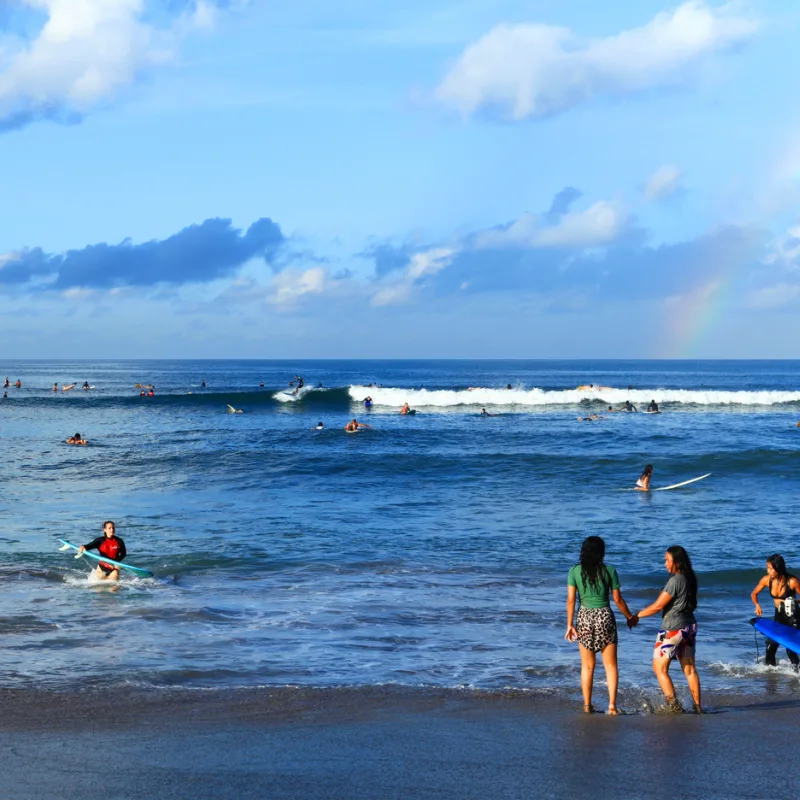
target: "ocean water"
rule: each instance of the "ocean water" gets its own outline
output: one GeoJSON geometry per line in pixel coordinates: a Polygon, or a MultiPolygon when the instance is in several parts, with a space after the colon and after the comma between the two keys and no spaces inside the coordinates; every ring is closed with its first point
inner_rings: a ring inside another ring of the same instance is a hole
{"type": "MultiPolygon", "coordinates": [[[[312,361],[3,361],[0,376],[23,381],[0,402],[0,686],[60,688],[125,684],[160,687],[335,686],[408,685],[576,693],[579,673],[578,647],[564,641],[566,577],[587,534],[603,535],[632,610],[653,602],[668,577],[662,566],[665,547],[681,543],[692,557],[700,582],[698,663],[705,690],[748,694],[800,691],[783,652],[777,670],[756,663],[764,643],[747,622],[754,612],[748,597],[770,553],[781,552],[798,571],[800,362],[312,361]],[[154,578],[124,576],[116,592],[87,580],[91,564],[58,550],[58,537],[82,544],[97,536],[105,519],[113,519],[128,548],[127,562],[153,570],[154,578]],[[655,465],[653,487],[712,473],[706,481],[675,491],[645,494],[630,490],[646,462],[655,465]],[[629,399],[642,410],[655,398],[663,414],[602,413],[629,399]],[[342,429],[353,416],[373,426],[351,436],[342,429]],[[286,393],[296,372],[307,382],[300,396],[286,393]],[[90,441],[84,449],[63,442],[78,430],[90,441]],[[140,397],[136,383],[156,385],[156,397],[140,397]],[[405,400],[419,413],[404,418],[396,412],[405,400]],[[79,384],[70,392],[52,391],[53,382],[79,384]],[[576,420],[593,411],[603,415],[596,423],[576,420]],[[368,393],[375,403],[369,412],[360,403],[368,393]]],[[[650,617],[633,632],[620,629],[620,672],[622,688],[654,689],[649,659],[659,620],[650,617]]]]}

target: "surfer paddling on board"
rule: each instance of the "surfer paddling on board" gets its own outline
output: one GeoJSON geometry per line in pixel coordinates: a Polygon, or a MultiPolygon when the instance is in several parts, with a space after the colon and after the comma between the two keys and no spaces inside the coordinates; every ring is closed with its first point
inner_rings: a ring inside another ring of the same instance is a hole
{"type": "MultiPolygon", "coordinates": [[[[779,554],[773,554],[767,558],[766,563],[767,574],[763,576],[751,594],[751,600],[754,604],[756,615],[762,617],[762,609],[758,601],[758,595],[764,588],[768,588],[774,604],[774,620],[778,623],[796,628],[796,601],[797,593],[800,589],[800,582],[797,577],[788,573],[784,558],[779,554]]],[[[776,666],[776,657],[779,644],[771,639],[767,638],[765,664],[769,666],[776,666]]],[[[796,671],[800,665],[800,656],[787,648],[787,654],[796,671]]]]}
{"type": "Polygon", "coordinates": [[[358,432],[359,429],[364,428],[371,428],[371,426],[364,423],[359,423],[355,418],[345,426],[344,430],[349,433],[358,432]]]}
{"type": "Polygon", "coordinates": [[[408,403],[406,401],[399,412],[402,415],[406,415],[410,413],[411,413],[411,409],[408,403]]]}
{"type": "Polygon", "coordinates": [[[648,464],[639,478],[636,483],[635,490],[642,491],[650,491],[650,486],[653,470],[653,465],[648,464]]]}
{"type": "Polygon", "coordinates": [[[79,432],[65,440],[67,444],[84,446],[87,445],[87,440],[83,438],[79,432]]]}
{"type": "MultiPolygon", "coordinates": [[[[79,554],[87,550],[97,550],[101,554],[115,561],[123,561],[127,553],[124,541],[115,534],[115,523],[107,520],[103,525],[103,535],[98,537],[88,544],[80,546],[78,550],[79,554]]],[[[116,581],[119,577],[119,568],[100,561],[93,573],[97,579],[116,581]]]]}

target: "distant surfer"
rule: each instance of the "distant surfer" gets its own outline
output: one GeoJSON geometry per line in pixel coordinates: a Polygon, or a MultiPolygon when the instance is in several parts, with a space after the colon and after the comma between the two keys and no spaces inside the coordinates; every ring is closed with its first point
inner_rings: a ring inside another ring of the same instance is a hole
{"type": "Polygon", "coordinates": [[[635,487],[636,490],[645,492],[650,491],[650,484],[653,472],[653,466],[649,464],[645,466],[644,470],[637,481],[635,487]]]}
{"type": "Polygon", "coordinates": [[[371,396],[366,396],[368,397],[364,398],[363,404],[366,409],[368,409],[372,407],[373,403],[371,396]]]}
{"type": "Polygon", "coordinates": [[[20,388],[22,388],[22,384],[20,379],[17,379],[16,384],[15,382],[15,387],[19,389],[20,388]]]}
{"type": "Polygon", "coordinates": [[[506,390],[512,390],[512,386],[509,382],[506,387],[506,390]]]}
{"type": "MultiPolygon", "coordinates": [[[[797,616],[796,605],[797,594],[800,590],[800,582],[797,577],[788,573],[784,558],[779,554],[773,554],[767,558],[766,563],[767,574],[762,577],[750,596],[758,616],[762,616],[762,609],[758,601],[758,595],[764,588],[768,588],[774,605],[774,621],[787,626],[796,627],[797,616]]],[[[765,664],[769,666],[776,666],[776,657],[779,644],[767,637],[765,664]]],[[[787,654],[796,671],[800,663],[800,656],[787,648],[787,654]]]]}
{"type": "Polygon", "coordinates": [[[661,628],[658,632],[655,642],[652,665],[654,673],[665,696],[665,711],[682,714],[683,708],[675,695],[675,688],[668,672],[671,662],[677,659],[686,678],[696,713],[701,713],[701,689],[700,680],[695,668],[695,646],[697,627],[694,612],[697,606],[698,583],[688,554],[682,546],[673,546],[666,549],[664,565],[670,577],[656,601],[628,620],[629,628],[635,627],[640,618],[662,613],[661,628]]]}
{"type": "Polygon", "coordinates": [[[480,416],[484,417],[488,417],[495,416],[495,415],[488,412],[487,412],[485,408],[482,408],[480,416]]]}
{"type": "Polygon", "coordinates": [[[610,413],[618,413],[619,410],[618,409],[614,409],[610,404],[607,409],[607,412],[610,413]]]}
{"type": "Polygon", "coordinates": [[[10,386],[10,382],[8,377],[5,378],[4,388],[9,388],[10,386]]]}
{"type": "MultiPolygon", "coordinates": [[[[88,544],[80,546],[78,550],[79,554],[87,550],[97,550],[102,555],[116,561],[123,561],[127,553],[124,541],[115,534],[115,523],[111,521],[106,521],[103,526],[103,535],[98,537],[88,544]]],[[[119,569],[112,565],[100,561],[93,573],[97,579],[116,581],[119,577],[119,569]]]]}
{"type": "Polygon", "coordinates": [[[201,388],[206,388],[206,383],[204,379],[201,382],[201,388]]]}
{"type": "Polygon", "coordinates": [[[59,391],[58,390],[58,384],[54,382],[52,391],[55,392],[59,391]]]}
{"type": "Polygon", "coordinates": [[[344,430],[349,433],[357,432],[362,428],[371,428],[371,426],[364,423],[360,423],[354,418],[345,426],[344,430]]]}
{"type": "Polygon", "coordinates": [[[83,438],[79,432],[65,440],[67,444],[84,446],[87,445],[87,440],[83,438]]]}
{"type": "Polygon", "coordinates": [[[63,385],[62,387],[62,391],[69,391],[73,389],[78,384],[74,383],[70,385],[63,385]]]}
{"type": "Polygon", "coordinates": [[[412,410],[411,409],[407,401],[402,407],[399,412],[401,415],[405,415],[410,414],[412,410]]]}
{"type": "Polygon", "coordinates": [[[658,405],[654,399],[653,399],[649,405],[647,409],[648,414],[649,413],[660,413],[658,405]]]}
{"type": "Polygon", "coordinates": [[[636,412],[637,408],[629,401],[631,400],[626,400],[623,405],[622,407],[625,411],[630,412],[636,412]]]}
{"type": "Polygon", "coordinates": [[[88,381],[85,381],[82,387],[83,390],[90,390],[91,387],[89,386],[88,381]]]}
{"type": "Polygon", "coordinates": [[[150,397],[154,397],[155,395],[154,387],[151,387],[147,393],[147,396],[150,397]]]}
{"type": "Polygon", "coordinates": [[[237,414],[243,413],[241,409],[237,409],[232,406],[232,405],[228,404],[227,407],[228,413],[237,414]]]}
{"type": "Polygon", "coordinates": [[[321,420],[315,427],[311,428],[311,430],[323,430],[324,428],[324,424],[321,420]]]}

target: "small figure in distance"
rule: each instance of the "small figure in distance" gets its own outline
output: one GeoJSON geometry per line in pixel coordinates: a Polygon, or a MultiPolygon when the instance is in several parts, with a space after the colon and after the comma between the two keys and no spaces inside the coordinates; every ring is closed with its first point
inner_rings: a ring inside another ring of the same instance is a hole
{"type": "Polygon", "coordinates": [[[495,416],[495,415],[488,412],[487,412],[485,408],[482,408],[482,410],[480,416],[485,417],[495,416]]]}
{"type": "Polygon", "coordinates": [[[627,399],[623,405],[625,411],[630,412],[632,411],[635,412],[637,411],[637,408],[628,400],[627,399]]]}
{"type": "Polygon", "coordinates": [[[15,387],[19,389],[20,388],[22,388],[22,384],[20,379],[17,379],[16,384],[15,382],[15,387]]]}
{"type": "MultiPolygon", "coordinates": [[[[87,550],[97,550],[101,554],[115,561],[123,561],[127,553],[125,545],[121,537],[116,536],[114,521],[106,521],[103,526],[103,535],[98,537],[88,544],[80,546],[78,550],[79,554],[87,550]]],[[[100,562],[94,572],[95,577],[100,580],[106,580],[117,581],[119,577],[119,569],[113,565],[100,562]]]]}
{"type": "Polygon", "coordinates": [[[70,385],[66,385],[66,384],[62,386],[62,391],[68,391],[74,388],[78,384],[74,383],[70,385]]]}
{"type": "Polygon", "coordinates": [[[9,388],[10,386],[10,382],[8,377],[5,378],[4,388],[9,388]]]}
{"type": "Polygon", "coordinates": [[[143,388],[140,392],[140,397],[145,397],[146,395],[146,393],[144,389],[143,388]]]}
{"type": "Polygon", "coordinates": [[[52,392],[56,392],[58,391],[58,387],[57,383],[54,383],[53,386],[52,392]]]}
{"type": "MultiPolygon", "coordinates": [[[[751,594],[751,600],[754,604],[756,614],[762,617],[762,609],[758,601],[758,595],[764,588],[768,588],[774,605],[774,620],[781,624],[796,627],[796,619],[795,600],[800,587],[800,582],[797,577],[788,573],[784,558],[779,554],[773,554],[766,559],[766,568],[767,574],[763,576],[751,594]],[[791,605],[793,613],[787,613],[791,605]]],[[[768,638],[766,650],[765,664],[769,666],[777,666],[776,657],[779,644],[768,638]]],[[[796,653],[787,649],[787,654],[796,671],[800,665],[800,656],[796,653]]]]}
{"type": "Polygon", "coordinates": [[[650,486],[653,470],[653,466],[649,464],[645,466],[645,467],[640,477],[637,481],[635,486],[635,490],[648,492],[650,490],[650,486]]]}
{"type": "Polygon", "coordinates": [[[3,399],[7,399],[8,396],[7,391],[4,391],[3,399]]]}
{"type": "Polygon", "coordinates": [[[154,397],[155,393],[154,391],[154,387],[151,387],[147,393],[147,396],[150,397],[154,397]]]}
{"type": "Polygon", "coordinates": [[[506,385],[506,390],[510,390],[512,389],[512,385],[510,383],[506,385]]]}
{"type": "Polygon", "coordinates": [[[649,413],[660,413],[658,405],[654,399],[653,399],[649,405],[647,409],[648,414],[649,413]]]}
{"type": "Polygon", "coordinates": [[[82,387],[83,390],[88,390],[91,388],[88,383],[88,381],[85,381],[82,387]]]}
{"type": "Polygon", "coordinates": [[[264,384],[265,385],[263,381],[261,382],[260,383],[260,388],[264,388],[264,384]]]}
{"type": "Polygon", "coordinates": [[[80,445],[84,446],[87,445],[87,440],[84,439],[79,432],[65,440],[67,444],[76,445],[80,445]]]}
{"type": "Polygon", "coordinates": [[[302,377],[296,374],[295,380],[289,383],[291,385],[296,383],[296,387],[293,393],[295,395],[299,394],[300,389],[304,387],[304,382],[302,377]]]}
{"type": "Polygon", "coordinates": [[[201,388],[206,388],[206,383],[204,379],[202,380],[201,381],[201,388]]]}
{"type": "Polygon", "coordinates": [[[349,433],[358,432],[362,428],[371,428],[369,424],[359,423],[355,418],[345,426],[344,430],[349,433]]]}
{"type": "Polygon", "coordinates": [[[323,385],[321,381],[318,381],[317,388],[324,388],[323,385]]]}
{"type": "Polygon", "coordinates": [[[368,409],[372,407],[373,401],[370,395],[364,398],[363,404],[366,409],[368,409]]]}
{"type": "Polygon", "coordinates": [[[607,409],[607,413],[618,413],[618,410],[613,408],[610,404],[607,409]]]}
{"type": "Polygon", "coordinates": [[[400,410],[399,412],[401,415],[405,415],[410,413],[411,411],[409,404],[406,402],[400,410]]]}
{"type": "Polygon", "coordinates": [[[232,406],[232,405],[228,404],[227,407],[227,412],[232,414],[239,413],[243,413],[241,409],[237,409],[232,406]]]}
{"type": "Polygon", "coordinates": [[[321,420],[316,426],[310,429],[311,430],[323,430],[324,428],[324,424],[321,420]]]}

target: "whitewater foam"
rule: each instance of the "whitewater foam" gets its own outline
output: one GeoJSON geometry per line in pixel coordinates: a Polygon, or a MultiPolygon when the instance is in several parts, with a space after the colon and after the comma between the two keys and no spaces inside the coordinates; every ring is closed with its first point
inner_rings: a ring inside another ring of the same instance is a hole
{"type": "Polygon", "coordinates": [[[369,394],[375,406],[401,407],[407,401],[412,407],[439,407],[476,406],[535,407],[568,405],[572,406],[585,402],[596,402],[619,407],[628,399],[643,412],[652,399],[660,404],[711,406],[772,406],[790,403],[800,403],[800,391],[735,391],[670,389],[632,390],[610,387],[587,390],[545,390],[538,388],[519,388],[505,389],[482,387],[465,390],[443,390],[407,389],[390,387],[380,388],[352,385],[348,390],[352,401],[361,402],[369,394]]]}

